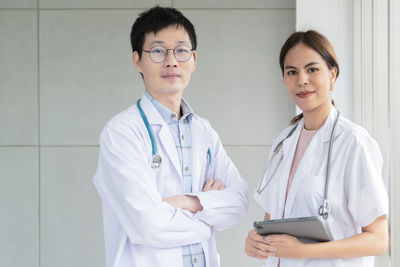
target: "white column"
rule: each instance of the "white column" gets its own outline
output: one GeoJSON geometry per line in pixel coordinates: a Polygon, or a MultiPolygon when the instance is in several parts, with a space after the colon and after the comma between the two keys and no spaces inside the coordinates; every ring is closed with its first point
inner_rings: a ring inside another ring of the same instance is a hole
{"type": "MultiPolygon", "coordinates": [[[[364,127],[379,144],[384,160],[383,177],[388,189],[390,177],[389,173],[389,137],[390,133],[389,128],[389,78],[388,74],[389,54],[388,44],[389,40],[388,21],[388,0],[353,0],[353,22],[354,42],[353,46],[354,54],[354,121],[364,127]]],[[[389,266],[389,257],[378,257],[375,266],[389,266]]],[[[395,203],[392,198],[390,203],[395,203]]]]}
{"type": "Polygon", "coordinates": [[[390,159],[389,172],[391,177],[389,186],[391,195],[391,214],[390,218],[391,228],[391,266],[400,266],[400,230],[398,230],[400,226],[400,213],[397,207],[400,202],[400,179],[400,143],[399,139],[400,133],[400,2],[397,0],[389,0],[389,83],[389,109],[390,137],[390,159]]]}

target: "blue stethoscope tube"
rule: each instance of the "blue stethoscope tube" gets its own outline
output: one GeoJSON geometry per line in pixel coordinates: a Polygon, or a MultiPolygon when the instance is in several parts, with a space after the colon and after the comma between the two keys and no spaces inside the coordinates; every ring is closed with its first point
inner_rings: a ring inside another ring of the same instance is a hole
{"type": "MultiPolygon", "coordinates": [[[[328,218],[330,210],[328,200],[328,194],[329,180],[330,170],[331,156],[333,144],[333,135],[341,112],[337,111],[337,115],[335,119],[333,127],[331,132],[328,151],[327,164],[325,180],[324,198],[323,203],[319,208],[318,213],[321,216],[326,220],[328,218]]],[[[292,136],[298,125],[298,122],[283,140],[281,140],[275,148],[269,162],[271,162],[275,156],[279,153],[285,140],[292,136]]],[[[261,194],[269,184],[273,178],[283,158],[283,153],[279,160],[279,161],[274,169],[270,178],[263,187],[261,187],[264,177],[260,182],[257,191],[258,194],[261,194]]]]}
{"type": "Polygon", "coordinates": [[[162,160],[161,156],[157,154],[157,144],[154,138],[153,132],[151,127],[143,110],[140,103],[142,99],[138,99],[137,102],[137,106],[140,113],[143,121],[147,129],[150,139],[152,147],[152,162],[151,167],[156,168],[160,167],[162,162],[162,160]]]}

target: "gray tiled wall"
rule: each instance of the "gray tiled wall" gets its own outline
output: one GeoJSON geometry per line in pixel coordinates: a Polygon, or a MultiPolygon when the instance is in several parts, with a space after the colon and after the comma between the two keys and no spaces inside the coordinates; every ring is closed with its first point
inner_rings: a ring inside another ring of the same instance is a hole
{"type": "Polygon", "coordinates": [[[38,166],[38,147],[0,147],[0,212],[1,216],[0,223],[0,266],[20,267],[25,266],[30,266],[34,267],[38,266],[39,237],[38,233],[39,225],[39,190],[38,181],[39,177],[38,166]]]}
{"type": "Polygon", "coordinates": [[[0,9],[0,59],[1,63],[0,72],[0,137],[0,145],[37,145],[38,133],[38,71],[37,32],[37,12],[29,10],[19,10],[13,11],[0,9]]]}
{"type": "Polygon", "coordinates": [[[135,0],[102,1],[86,0],[75,1],[57,0],[0,0],[0,108],[0,212],[7,215],[0,222],[0,266],[15,267],[57,267],[70,266],[79,267],[104,267],[104,244],[100,201],[91,182],[97,163],[99,133],[106,122],[115,114],[133,104],[143,91],[143,84],[132,64],[129,37],[130,28],[137,14],[156,3],[179,8],[195,25],[198,37],[198,65],[185,95],[198,114],[208,118],[219,133],[228,152],[249,184],[250,213],[235,227],[217,234],[217,244],[221,257],[222,266],[259,266],[260,262],[243,254],[244,239],[254,220],[262,218],[262,211],[252,199],[253,190],[265,168],[265,160],[273,138],[287,123],[294,111],[285,91],[278,65],[279,48],[284,40],[295,28],[294,0],[201,1],[191,0],[171,0],[157,1],[135,0]]]}
{"type": "Polygon", "coordinates": [[[97,163],[98,148],[88,147],[46,147],[41,149],[41,166],[40,193],[41,191],[40,204],[41,210],[40,217],[41,221],[40,244],[41,267],[66,267],[75,266],[96,267],[104,265],[103,227],[101,213],[100,200],[93,185],[91,178],[97,163]]]}

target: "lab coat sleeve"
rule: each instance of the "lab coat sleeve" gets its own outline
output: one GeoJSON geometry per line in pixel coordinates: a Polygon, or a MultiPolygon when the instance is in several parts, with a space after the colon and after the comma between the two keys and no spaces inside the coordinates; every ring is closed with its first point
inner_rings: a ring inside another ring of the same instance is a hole
{"type": "Polygon", "coordinates": [[[162,248],[175,247],[205,241],[210,237],[211,231],[210,227],[199,219],[195,218],[191,212],[174,208],[163,201],[157,189],[156,178],[149,164],[147,155],[140,134],[120,123],[121,125],[106,126],[100,138],[100,145],[99,166],[94,179],[95,184],[103,201],[105,201],[110,205],[129,238],[131,243],[162,248]]]}
{"type": "Polygon", "coordinates": [[[367,226],[375,221],[378,217],[388,214],[388,198],[384,183],[381,175],[383,162],[379,148],[376,142],[369,136],[365,137],[364,136],[355,140],[354,145],[350,148],[349,159],[347,163],[347,184],[346,193],[348,200],[348,207],[355,221],[363,227],[367,226]]]}
{"type": "Polygon", "coordinates": [[[222,183],[227,187],[223,190],[216,190],[205,192],[198,192],[194,194],[198,197],[203,208],[203,210],[195,214],[195,217],[213,226],[218,230],[223,230],[237,223],[240,219],[248,210],[247,182],[242,179],[240,174],[225,151],[217,133],[209,126],[211,128],[212,136],[212,159],[214,163],[214,179],[222,180],[222,183]]]}

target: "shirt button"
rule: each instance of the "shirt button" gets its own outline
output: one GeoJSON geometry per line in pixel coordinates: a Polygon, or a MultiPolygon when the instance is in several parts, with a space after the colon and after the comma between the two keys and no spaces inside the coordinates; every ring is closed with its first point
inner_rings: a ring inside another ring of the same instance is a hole
{"type": "Polygon", "coordinates": [[[194,258],[193,261],[195,263],[197,263],[197,258],[194,258]]]}
{"type": "Polygon", "coordinates": [[[188,171],[189,169],[189,167],[187,165],[185,168],[185,171],[188,171]]]}
{"type": "Polygon", "coordinates": [[[182,141],[184,139],[184,135],[182,135],[181,137],[182,141]]]}
{"type": "Polygon", "coordinates": [[[173,113],[171,116],[173,118],[177,117],[175,116],[177,115],[173,113]]]}

